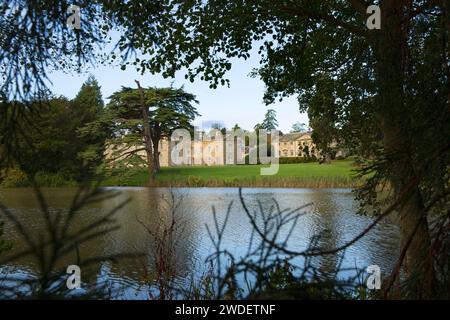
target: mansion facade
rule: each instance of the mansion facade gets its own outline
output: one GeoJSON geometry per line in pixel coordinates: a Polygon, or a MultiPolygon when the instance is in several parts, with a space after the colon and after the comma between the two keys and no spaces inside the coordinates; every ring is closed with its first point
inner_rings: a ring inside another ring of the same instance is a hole
{"type": "Polygon", "coordinates": [[[279,157],[313,157],[320,158],[320,153],[313,141],[311,136],[311,132],[295,132],[282,135],[279,140],[279,157]]]}
{"type": "MultiPolygon", "coordinates": [[[[312,132],[294,132],[280,136],[279,143],[279,157],[314,157],[319,159],[322,156],[320,150],[316,146],[313,141],[312,136],[312,132]]],[[[347,151],[339,147],[336,142],[331,143],[331,147],[334,151],[334,157],[346,157],[348,153],[347,151]]]]}
{"type": "MultiPolygon", "coordinates": [[[[191,165],[203,165],[207,166],[231,164],[237,164],[236,151],[236,145],[234,145],[234,160],[226,159],[226,143],[213,140],[207,141],[192,141],[190,153],[188,156],[191,160],[191,165]],[[192,156],[196,153],[196,157],[192,156]]],[[[312,132],[295,132],[284,134],[279,136],[278,154],[278,158],[300,157],[310,157],[321,158],[321,153],[314,143],[311,136],[312,132]]],[[[159,162],[161,167],[165,167],[174,166],[171,160],[172,144],[168,139],[162,139],[159,143],[159,162]]],[[[334,144],[335,152],[337,157],[341,157],[347,155],[344,150],[337,148],[336,142],[334,144]]],[[[244,153],[246,157],[251,153],[256,151],[256,147],[250,147],[247,146],[244,153]]],[[[142,150],[136,153],[145,160],[146,152],[142,150]]],[[[112,150],[110,149],[106,151],[106,158],[112,158],[112,150]]]]}

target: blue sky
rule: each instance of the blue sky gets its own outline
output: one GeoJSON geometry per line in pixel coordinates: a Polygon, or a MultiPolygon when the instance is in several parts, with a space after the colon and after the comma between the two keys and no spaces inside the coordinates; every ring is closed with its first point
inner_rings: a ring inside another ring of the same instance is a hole
{"type": "Polygon", "coordinates": [[[294,122],[308,123],[307,114],[300,114],[296,97],[290,97],[267,107],[263,102],[264,84],[260,79],[250,77],[249,74],[253,68],[258,66],[259,56],[254,54],[249,60],[234,60],[232,68],[227,75],[230,80],[230,87],[219,87],[215,89],[210,89],[208,83],[198,79],[193,84],[184,78],[184,74],[181,70],[174,79],[165,79],[161,76],[148,73],[142,76],[132,68],[128,68],[124,71],[117,66],[101,66],[89,69],[84,74],[66,74],[62,72],[55,72],[48,75],[53,84],[49,86],[53,93],[71,98],[75,96],[83,82],[87,79],[89,73],[93,74],[101,84],[104,100],[122,86],[136,87],[134,80],[139,80],[142,86],[169,86],[173,82],[174,86],[179,87],[183,85],[186,91],[195,94],[199,101],[198,110],[201,115],[194,123],[202,127],[202,123],[221,122],[229,128],[238,123],[243,129],[252,129],[255,124],[262,121],[268,108],[276,110],[279,124],[279,129],[283,132],[289,132],[294,122]]]}

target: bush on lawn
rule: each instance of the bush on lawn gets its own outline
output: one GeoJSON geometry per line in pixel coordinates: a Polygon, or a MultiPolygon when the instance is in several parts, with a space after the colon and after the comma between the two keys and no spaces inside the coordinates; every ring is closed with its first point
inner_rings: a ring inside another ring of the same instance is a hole
{"type": "Polygon", "coordinates": [[[303,163],[307,163],[316,162],[318,158],[314,157],[280,157],[279,159],[279,163],[282,164],[288,164],[303,163]]]}

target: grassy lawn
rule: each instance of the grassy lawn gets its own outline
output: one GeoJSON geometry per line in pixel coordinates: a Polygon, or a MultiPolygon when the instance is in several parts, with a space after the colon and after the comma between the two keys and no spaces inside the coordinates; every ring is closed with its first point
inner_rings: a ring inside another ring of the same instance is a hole
{"type": "MultiPolygon", "coordinates": [[[[354,178],[354,169],[353,162],[349,160],[336,160],[328,165],[320,165],[316,163],[288,164],[281,164],[277,175],[269,176],[260,176],[260,169],[263,165],[198,166],[174,167],[166,167],[161,169],[156,178],[155,186],[170,186],[205,187],[209,186],[214,187],[227,186],[234,187],[238,186],[271,187],[352,187],[358,184],[358,180],[354,178]]],[[[146,170],[142,169],[138,170],[134,169],[122,176],[112,177],[103,183],[106,185],[139,186],[148,185],[148,176],[146,170]]]]}

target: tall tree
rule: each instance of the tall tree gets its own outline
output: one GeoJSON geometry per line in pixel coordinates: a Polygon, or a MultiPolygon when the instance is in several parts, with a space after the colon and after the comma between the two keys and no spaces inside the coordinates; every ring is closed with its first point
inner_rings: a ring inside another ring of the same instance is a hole
{"type": "Polygon", "coordinates": [[[268,109],[266,113],[263,121],[261,124],[261,128],[266,130],[267,131],[274,130],[277,128],[278,124],[278,122],[276,116],[276,111],[272,109],[268,109]]]}
{"type": "Polygon", "coordinates": [[[90,75],[86,81],[82,85],[79,91],[73,101],[76,104],[74,112],[80,119],[80,122],[85,123],[90,122],[96,119],[104,107],[104,103],[102,97],[101,88],[98,82],[93,75],[90,75]]]}
{"type": "Polygon", "coordinates": [[[91,123],[95,123],[101,116],[104,110],[104,102],[102,97],[101,88],[94,76],[90,75],[80,88],[80,90],[72,102],[73,116],[73,120],[78,122],[76,133],[79,143],[83,145],[83,148],[78,152],[77,157],[84,162],[84,167],[94,169],[103,162],[104,148],[105,140],[107,136],[105,132],[99,128],[96,130],[89,130],[88,133],[86,129],[91,123]]]}
{"type": "Polygon", "coordinates": [[[144,150],[148,151],[149,142],[152,147],[151,153],[152,161],[147,161],[147,166],[152,166],[149,163],[153,161],[154,172],[158,171],[160,167],[159,160],[159,144],[162,138],[169,138],[173,131],[180,128],[191,129],[191,122],[199,115],[192,103],[197,103],[195,96],[189,93],[185,92],[183,88],[145,88],[135,89],[123,87],[120,91],[114,93],[110,98],[111,100],[107,107],[106,117],[109,117],[113,126],[112,131],[112,138],[108,143],[116,148],[113,157],[118,157],[124,160],[139,163],[140,159],[139,152],[144,150]],[[144,115],[142,105],[147,113],[148,123],[144,123],[143,119],[144,115]],[[148,133],[151,141],[146,141],[145,137],[148,133]],[[144,130],[146,125],[148,125],[148,130],[144,130]]]}

